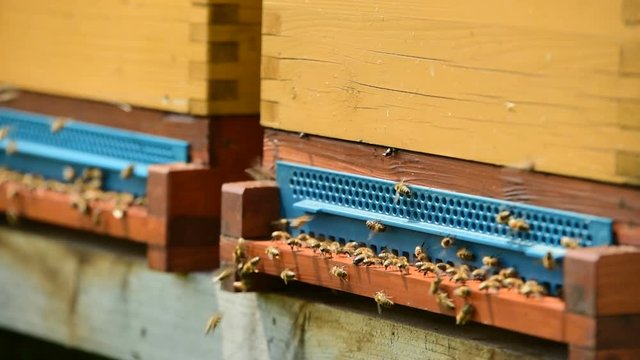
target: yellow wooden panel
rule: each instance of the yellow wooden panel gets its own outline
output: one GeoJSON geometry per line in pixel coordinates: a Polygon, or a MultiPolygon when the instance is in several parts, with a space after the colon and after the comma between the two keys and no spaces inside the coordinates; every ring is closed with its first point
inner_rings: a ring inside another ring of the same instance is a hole
{"type": "MultiPolygon", "coordinates": [[[[193,0],[106,0],[86,1],[64,0],[0,0],[0,81],[30,90],[118,103],[123,103],[177,112],[190,112],[193,102],[211,102],[212,85],[209,81],[215,74],[206,74],[205,79],[192,77],[194,64],[208,64],[211,60],[212,39],[209,35],[218,32],[210,28],[221,27],[220,33],[238,32],[237,41],[251,41],[259,44],[259,0],[230,0],[209,2],[193,0]],[[200,36],[193,31],[198,28],[206,29],[200,36]],[[239,34],[248,31],[250,36],[239,34]]],[[[206,114],[255,113],[258,109],[258,95],[236,99],[240,106],[221,108],[208,105],[206,114]]],[[[243,67],[256,73],[259,66],[258,52],[233,63],[237,67],[243,67]]],[[[259,87],[259,81],[255,77],[253,87],[259,87]]]]}
{"type": "Polygon", "coordinates": [[[266,126],[497,164],[620,183],[640,184],[640,173],[633,173],[628,165],[619,165],[619,153],[640,154],[640,126],[636,112],[640,103],[640,74],[637,70],[639,61],[640,26],[628,25],[622,0],[531,0],[514,2],[495,0],[476,1],[472,0],[439,1],[435,0],[377,1],[312,0],[304,2],[292,0],[266,0],[263,5],[262,122],[266,126]]]}

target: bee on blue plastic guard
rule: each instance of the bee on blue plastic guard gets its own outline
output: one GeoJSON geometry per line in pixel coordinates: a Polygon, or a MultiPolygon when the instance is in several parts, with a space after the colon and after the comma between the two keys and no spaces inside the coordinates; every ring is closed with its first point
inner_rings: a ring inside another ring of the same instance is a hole
{"type": "Polygon", "coordinates": [[[380,222],[376,220],[367,220],[366,223],[367,228],[375,233],[380,233],[386,231],[386,226],[384,225],[380,222]]]}
{"type": "Polygon", "coordinates": [[[134,172],[134,165],[132,164],[130,164],[121,170],[120,174],[120,178],[123,179],[130,179],[134,172]]]}
{"type": "Polygon", "coordinates": [[[52,133],[56,133],[63,129],[65,125],[65,121],[66,122],[64,118],[57,118],[51,123],[51,127],[50,129],[52,133]]]}
{"type": "Polygon", "coordinates": [[[444,237],[441,241],[441,246],[446,249],[446,248],[450,248],[454,243],[455,242],[453,238],[449,237],[444,237]]]}
{"type": "Polygon", "coordinates": [[[394,196],[394,204],[397,203],[401,196],[408,197],[410,197],[412,192],[410,188],[406,185],[405,180],[406,179],[400,179],[402,180],[398,183],[394,184],[395,195],[394,196]]]}

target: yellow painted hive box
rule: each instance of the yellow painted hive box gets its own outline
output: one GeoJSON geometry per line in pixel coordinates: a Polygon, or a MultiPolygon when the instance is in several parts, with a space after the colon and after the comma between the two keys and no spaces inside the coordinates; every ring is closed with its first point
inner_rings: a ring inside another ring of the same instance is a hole
{"type": "Polygon", "coordinates": [[[253,114],[259,111],[259,72],[261,0],[103,0],[87,1],[65,0],[0,0],[0,83],[34,91],[199,115],[222,114],[253,114]]]}
{"type": "Polygon", "coordinates": [[[515,1],[493,0],[308,0],[264,0],[261,121],[264,126],[489,163],[622,184],[640,184],[640,0],[529,0],[515,1]]]}

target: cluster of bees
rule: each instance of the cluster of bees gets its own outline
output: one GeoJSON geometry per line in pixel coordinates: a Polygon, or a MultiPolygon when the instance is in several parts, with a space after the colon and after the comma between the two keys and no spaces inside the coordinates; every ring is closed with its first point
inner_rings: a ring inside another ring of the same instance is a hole
{"type": "MultiPolygon", "coordinates": [[[[47,190],[70,195],[70,206],[84,215],[91,216],[93,222],[96,226],[100,224],[101,212],[100,208],[92,208],[91,204],[96,201],[113,202],[112,216],[117,219],[124,218],[130,206],[146,206],[146,197],[137,197],[130,193],[107,191],[101,190],[103,173],[99,168],[86,168],[76,177],[74,168],[66,167],[63,171],[63,178],[69,182],[62,182],[54,180],[48,180],[39,175],[27,173],[26,174],[0,167],[0,185],[9,184],[6,188],[6,196],[9,200],[21,195],[19,190],[25,190],[30,192],[38,190],[47,190]]],[[[7,209],[6,215],[9,223],[16,224],[19,220],[19,211],[15,209],[7,209]]]]}
{"type": "MultiPolygon", "coordinates": [[[[375,266],[398,271],[402,274],[409,274],[412,268],[419,273],[434,278],[428,292],[444,310],[454,311],[456,306],[449,293],[440,286],[445,278],[457,285],[451,294],[464,300],[464,304],[456,314],[456,323],[460,325],[467,323],[475,311],[470,299],[472,291],[466,282],[477,281],[479,291],[498,292],[502,289],[517,292],[526,297],[541,297],[547,293],[547,289],[535,280],[524,281],[513,267],[500,268],[500,260],[492,256],[483,256],[481,268],[473,268],[465,264],[455,266],[441,261],[433,263],[421,245],[415,247],[413,256],[415,260],[412,264],[407,256],[399,256],[386,248],[376,254],[372,249],[353,241],[343,245],[336,241],[320,240],[303,232],[293,237],[286,228],[299,228],[311,220],[310,216],[305,215],[294,219],[282,219],[273,223],[280,228],[271,234],[272,241],[283,242],[293,250],[307,248],[324,257],[331,257],[340,255],[351,258],[352,264],[358,266],[375,266]]],[[[495,216],[496,222],[507,226],[514,232],[527,232],[531,229],[525,219],[513,217],[511,211],[505,210],[495,216]]],[[[258,270],[254,266],[260,261],[260,257],[248,259],[242,257],[242,240],[240,240],[234,255],[238,272],[241,278],[258,270]]],[[[392,298],[383,291],[378,291],[373,296],[379,312],[394,305],[392,298]]],[[[387,227],[378,220],[368,220],[365,224],[372,234],[385,232],[387,227]]],[[[349,275],[344,266],[333,266],[330,270],[330,275],[336,277],[341,281],[348,281],[349,275]]],[[[475,255],[466,247],[456,248],[456,257],[463,261],[474,261],[475,255]]],[[[394,185],[397,197],[411,195],[411,189],[402,181],[394,185]]],[[[556,263],[550,251],[540,261],[547,270],[554,270],[556,263]]],[[[279,260],[281,251],[273,245],[264,250],[269,260],[279,260]]],[[[295,271],[288,268],[282,271],[280,276],[285,283],[297,279],[295,271]]],[[[580,240],[565,237],[560,240],[563,247],[570,248],[580,247],[580,240]]],[[[443,237],[439,243],[443,249],[452,249],[457,241],[451,237],[443,237]]],[[[241,289],[245,288],[240,281],[236,288],[241,289]]]]}
{"type": "MultiPolygon", "coordinates": [[[[10,183],[14,185],[7,187],[6,194],[7,198],[11,199],[19,195],[19,188],[29,191],[40,190],[49,190],[70,195],[70,206],[84,215],[90,215],[94,224],[99,226],[101,219],[101,212],[99,208],[91,209],[91,203],[97,201],[114,202],[112,216],[117,219],[124,218],[130,206],[146,206],[146,197],[137,197],[130,193],[107,191],[102,190],[104,176],[102,170],[90,167],[83,169],[81,173],[77,173],[75,168],[67,166],[62,169],[63,182],[55,180],[48,179],[36,174],[22,173],[4,168],[0,168],[0,184],[10,183]]],[[[50,131],[54,134],[58,133],[64,129],[65,119],[57,118],[51,124],[50,131]]],[[[121,170],[120,175],[121,179],[128,179],[132,177],[135,169],[133,164],[129,164],[121,170]]],[[[15,209],[8,209],[6,215],[9,223],[16,224],[19,220],[19,211],[15,209]]],[[[15,141],[10,141],[5,148],[6,154],[11,155],[19,151],[15,141]]],[[[0,140],[6,139],[10,132],[10,127],[0,127],[0,140]]]]}

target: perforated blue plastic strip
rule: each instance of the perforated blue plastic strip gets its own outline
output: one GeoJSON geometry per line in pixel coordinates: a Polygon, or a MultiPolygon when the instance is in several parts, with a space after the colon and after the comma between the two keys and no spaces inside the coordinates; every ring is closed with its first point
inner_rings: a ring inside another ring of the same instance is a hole
{"type": "Polygon", "coordinates": [[[104,171],[103,185],[105,190],[123,191],[141,195],[146,192],[147,167],[153,164],[184,162],[188,161],[189,144],[185,141],[149,135],[66,119],[63,128],[55,133],[51,131],[51,127],[56,118],[47,116],[0,107],[0,127],[8,127],[8,135],[0,143],[0,164],[14,170],[39,174],[49,179],[63,180],[62,171],[65,166],[73,166],[78,174],[86,167],[98,167],[104,171]],[[119,172],[131,164],[134,165],[134,175],[127,180],[120,179],[119,172]],[[5,153],[6,146],[11,142],[15,143],[17,151],[9,155],[5,153]]]}
{"type": "Polygon", "coordinates": [[[328,238],[346,241],[358,241],[377,248],[387,247],[401,253],[412,254],[415,246],[423,243],[431,258],[456,263],[462,263],[455,255],[457,248],[466,247],[475,254],[474,260],[464,262],[479,268],[482,256],[498,256],[502,266],[515,266],[525,278],[532,278],[547,283],[552,291],[562,283],[561,260],[567,250],[560,245],[560,239],[565,236],[580,239],[582,246],[607,245],[612,243],[612,221],[605,218],[458,193],[407,184],[411,190],[411,197],[395,196],[394,182],[373,178],[347,174],[313,167],[284,162],[277,162],[277,181],[281,189],[283,216],[290,218],[306,213],[314,215],[314,219],[301,230],[328,238]],[[531,228],[529,232],[512,232],[507,225],[498,224],[494,218],[502,210],[509,210],[515,217],[525,219],[531,228]],[[366,220],[377,220],[387,226],[387,232],[372,235],[365,224],[366,220]],[[541,257],[550,250],[558,263],[554,270],[547,270],[542,266],[541,257]],[[442,249],[440,241],[445,235],[453,238],[457,241],[451,249],[442,249]]]}

